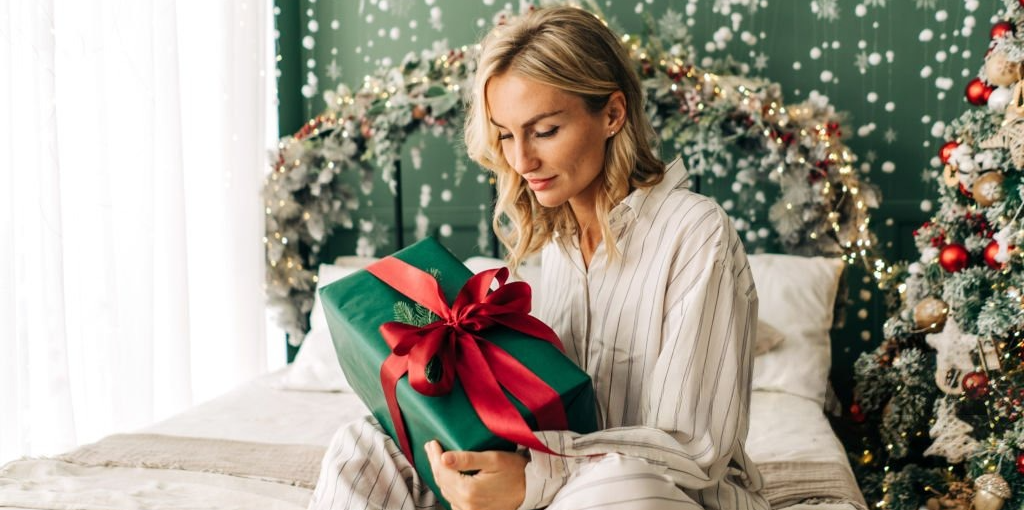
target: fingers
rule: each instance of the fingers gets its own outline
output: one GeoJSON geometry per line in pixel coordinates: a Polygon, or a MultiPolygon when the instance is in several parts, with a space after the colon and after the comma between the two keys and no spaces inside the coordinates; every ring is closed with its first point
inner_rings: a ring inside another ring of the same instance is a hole
{"type": "Polygon", "coordinates": [[[516,453],[495,451],[485,452],[453,451],[445,452],[437,441],[430,441],[424,445],[435,480],[442,496],[450,502],[453,509],[468,508],[493,509],[517,508],[522,501],[525,489],[524,469],[528,459],[516,453]]]}
{"type": "Polygon", "coordinates": [[[441,459],[444,465],[448,468],[462,472],[467,471],[476,471],[481,469],[477,458],[481,455],[473,452],[457,451],[449,451],[442,454],[441,459]]]}
{"type": "Polygon", "coordinates": [[[495,456],[488,452],[451,451],[445,452],[438,441],[434,440],[425,444],[425,449],[432,465],[436,468],[441,467],[460,472],[490,470],[496,468],[495,462],[495,456]]]}

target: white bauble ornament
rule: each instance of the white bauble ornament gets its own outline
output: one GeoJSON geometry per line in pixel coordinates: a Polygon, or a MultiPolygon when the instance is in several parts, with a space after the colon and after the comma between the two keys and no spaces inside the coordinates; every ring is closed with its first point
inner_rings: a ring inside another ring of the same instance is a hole
{"type": "Polygon", "coordinates": [[[1012,99],[1013,96],[1011,88],[1005,87],[996,87],[990,95],[987,104],[988,108],[993,111],[1000,112],[1004,111],[1012,99]]]}

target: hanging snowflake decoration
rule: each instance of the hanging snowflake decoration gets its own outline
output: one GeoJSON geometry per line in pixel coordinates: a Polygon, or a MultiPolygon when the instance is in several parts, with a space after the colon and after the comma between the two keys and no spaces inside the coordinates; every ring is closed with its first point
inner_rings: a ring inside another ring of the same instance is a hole
{"type": "Polygon", "coordinates": [[[838,21],[839,17],[839,11],[838,0],[813,0],[811,3],[811,11],[816,15],[818,19],[824,19],[830,22],[838,21]]]}

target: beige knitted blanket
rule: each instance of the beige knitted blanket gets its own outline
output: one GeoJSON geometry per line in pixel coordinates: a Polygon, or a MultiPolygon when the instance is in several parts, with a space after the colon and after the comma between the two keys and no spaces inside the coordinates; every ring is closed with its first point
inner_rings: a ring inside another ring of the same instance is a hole
{"type": "Polygon", "coordinates": [[[259,443],[216,439],[171,436],[152,434],[124,434],[108,436],[96,443],[84,446],[56,458],[62,461],[83,466],[100,467],[127,467],[180,470],[221,474],[259,479],[311,489],[315,486],[325,448],[320,446],[259,443]]]}
{"type": "MultiPolygon", "coordinates": [[[[54,459],[79,466],[166,469],[218,474],[250,478],[311,489],[315,486],[325,448],[320,446],[275,444],[148,434],[111,435],[96,443],[84,446],[54,459]]],[[[860,510],[867,510],[864,499],[848,466],[839,463],[821,462],[763,462],[758,464],[765,483],[763,493],[773,508],[782,508],[799,503],[847,503],[860,510]]]]}
{"type": "Polygon", "coordinates": [[[766,462],[757,464],[764,479],[765,486],[762,492],[773,508],[781,508],[802,502],[811,503],[848,503],[860,510],[867,510],[867,506],[857,483],[848,466],[839,463],[827,462],[766,462]]]}

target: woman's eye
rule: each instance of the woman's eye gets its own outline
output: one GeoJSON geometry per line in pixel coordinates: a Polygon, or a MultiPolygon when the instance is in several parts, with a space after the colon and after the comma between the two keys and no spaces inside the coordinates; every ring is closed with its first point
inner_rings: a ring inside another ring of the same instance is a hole
{"type": "Polygon", "coordinates": [[[510,134],[501,134],[499,133],[498,141],[503,141],[508,140],[512,138],[512,135],[510,134]]]}
{"type": "Polygon", "coordinates": [[[555,127],[547,131],[541,132],[536,133],[535,136],[539,138],[544,138],[554,136],[557,132],[559,128],[555,127]]]}

